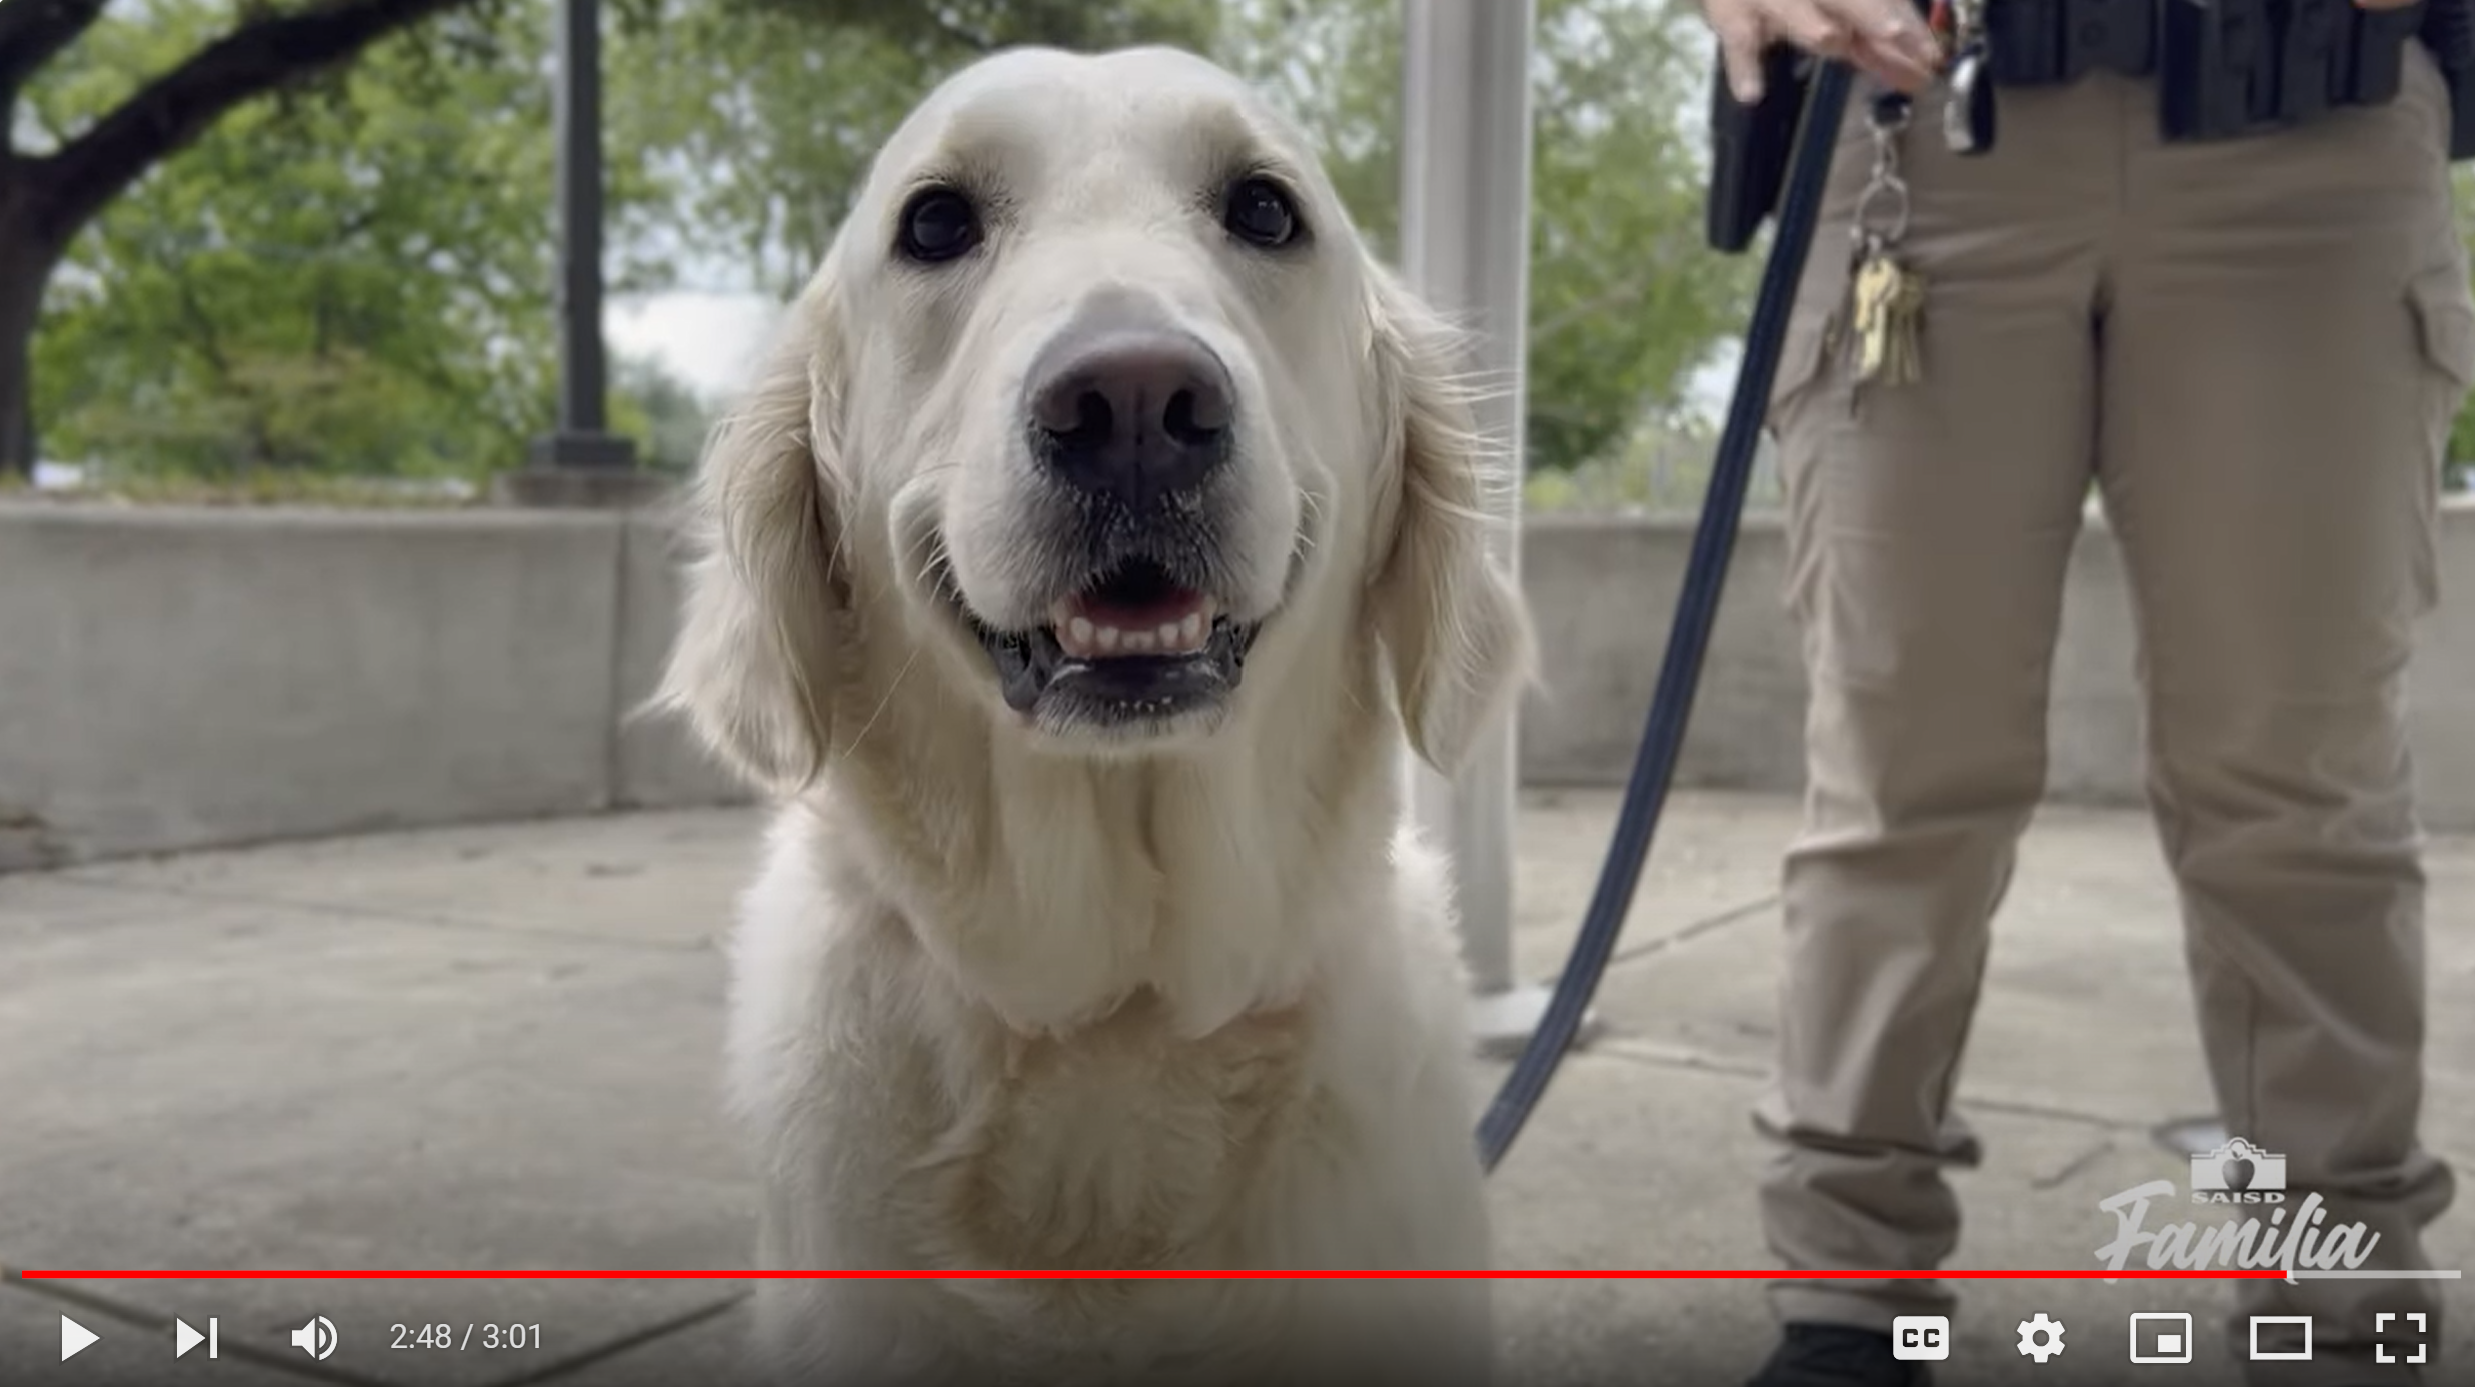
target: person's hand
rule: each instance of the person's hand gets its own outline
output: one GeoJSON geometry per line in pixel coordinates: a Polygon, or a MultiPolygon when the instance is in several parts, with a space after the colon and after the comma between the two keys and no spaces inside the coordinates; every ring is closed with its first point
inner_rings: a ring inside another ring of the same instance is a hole
{"type": "MultiPolygon", "coordinates": [[[[1843,60],[1889,86],[1913,95],[1932,82],[1943,58],[1939,44],[1909,0],[1704,0],[1705,14],[1719,44],[1730,87],[1739,102],[1752,105],[1763,95],[1762,54],[1771,43],[1783,41],[1823,58],[1843,60]]],[[[2356,0],[2365,5],[2404,4],[2415,0],[2356,0]]]]}

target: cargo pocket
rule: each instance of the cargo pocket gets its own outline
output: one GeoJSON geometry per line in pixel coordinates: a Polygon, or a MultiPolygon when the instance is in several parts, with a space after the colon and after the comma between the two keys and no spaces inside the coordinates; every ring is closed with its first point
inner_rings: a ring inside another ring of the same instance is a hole
{"type": "MultiPolygon", "coordinates": [[[[1848,99],[1851,117],[1841,122],[1814,234],[1794,300],[1765,414],[1765,425],[1774,438],[1794,427],[1795,412],[1832,382],[1834,352],[1846,306],[1854,264],[1849,254],[1851,221],[1871,169],[1873,135],[1867,122],[1857,116],[1882,89],[1870,77],[1859,81],[1848,99]]],[[[1775,240],[1765,255],[1776,254],[1775,240]]]]}
{"type": "Polygon", "coordinates": [[[2425,362],[2439,375],[2450,396],[2448,411],[2454,417],[2462,398],[2475,384],[2475,295],[2471,295],[2467,266],[2455,258],[2411,281],[2407,295],[2425,362]]]}
{"type": "Polygon", "coordinates": [[[1834,336],[1837,314],[1830,306],[1830,300],[1818,298],[1798,305],[1793,309],[1767,404],[1766,424],[1774,434],[1781,428],[1788,411],[1812,392],[1823,376],[1829,340],[1834,336]]]}
{"type": "Polygon", "coordinates": [[[1766,425],[1784,510],[1785,565],[1779,596],[1786,610],[1807,624],[1820,569],[1820,552],[1814,540],[1827,505],[1832,469],[1818,465],[1834,429],[1828,409],[1819,402],[1832,397],[1833,361],[1840,317],[1833,287],[1798,304],[1791,316],[1769,398],[1766,425]]]}

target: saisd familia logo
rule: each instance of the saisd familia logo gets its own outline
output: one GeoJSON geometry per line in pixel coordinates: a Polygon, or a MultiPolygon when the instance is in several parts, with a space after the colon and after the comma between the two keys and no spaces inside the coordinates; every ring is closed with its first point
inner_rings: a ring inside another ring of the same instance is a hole
{"type": "Polygon", "coordinates": [[[2190,1157],[2190,1201],[2205,1205],[2268,1206],[2265,1219],[2257,1212],[2204,1227],[2197,1221],[2169,1223],[2151,1231],[2144,1225],[2153,1204],[2178,1193],[2172,1180],[2152,1181],[2102,1200],[2099,1207],[2118,1221],[2114,1239],[2095,1250],[2111,1271],[2122,1271],[2136,1252],[2150,1269],[2227,1267],[2331,1270],[2361,1268],[2381,1241],[2365,1224],[2324,1225],[2327,1214],[2316,1191],[2288,1208],[2286,1160],[2237,1137],[2215,1150],[2190,1157]]]}
{"type": "Polygon", "coordinates": [[[2190,1158],[2190,1188],[2193,1202],[2223,1204],[2284,1203],[2287,1165],[2283,1156],[2266,1153],[2242,1138],[2233,1138],[2215,1151],[2193,1154],[2190,1158]]]}

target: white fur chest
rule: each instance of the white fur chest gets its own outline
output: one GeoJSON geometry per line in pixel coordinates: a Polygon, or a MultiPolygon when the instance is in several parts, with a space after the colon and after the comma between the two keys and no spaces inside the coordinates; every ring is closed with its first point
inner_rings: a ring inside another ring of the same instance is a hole
{"type": "MultiPolygon", "coordinates": [[[[736,1105],[756,1131],[766,1187],[764,1261],[771,1266],[983,1270],[1303,1269],[1482,1265],[1486,1242],[1467,1130],[1469,1098],[1457,1065],[1460,982],[1430,871],[1413,858],[1348,929],[1327,931],[1307,988],[1290,1004],[1256,1008],[1200,1036],[1181,1034],[1180,1014],[1156,992],[1138,989],[1101,1018],[1052,1036],[1022,1035],[962,991],[883,901],[813,853],[813,839],[784,832],[747,903],[733,958],[732,1073],[736,1105]]],[[[790,1359],[818,1364],[1042,1363],[1086,1383],[1106,1380],[1093,1346],[1127,1365],[1128,1380],[1177,1381],[1169,1365],[1208,1347],[1212,1361],[1280,1340],[1251,1327],[1300,1323],[1299,1299],[1352,1335],[1366,1322],[1360,1283],[994,1280],[766,1283],[766,1316],[790,1359]]]]}
{"type": "Polygon", "coordinates": [[[1318,1103],[1310,1048],[1315,1017],[1307,1005],[1242,1017],[1201,1038],[1181,1038],[1155,993],[1131,996],[1111,1016],[1056,1038],[1006,1035],[981,1018],[969,1038],[917,1040],[942,1050],[947,1092],[955,1097],[934,1135],[910,1162],[905,1184],[927,1205],[937,1260],[957,1265],[1125,1269],[1172,1266],[1258,1264],[1263,1248],[1247,1245],[1271,1232],[1257,1215],[1264,1183],[1289,1177],[1271,1161],[1313,1122],[1318,1103]]]}

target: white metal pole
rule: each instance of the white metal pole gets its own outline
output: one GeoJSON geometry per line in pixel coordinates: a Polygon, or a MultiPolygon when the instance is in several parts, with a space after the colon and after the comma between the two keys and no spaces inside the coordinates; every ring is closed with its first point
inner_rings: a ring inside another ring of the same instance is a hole
{"type": "MultiPolygon", "coordinates": [[[[1479,425],[1517,461],[1522,455],[1530,197],[1530,62],[1535,0],[1405,0],[1399,257],[1406,278],[1437,307],[1474,330],[1478,359],[1471,363],[1490,388],[1480,407],[1479,425]]],[[[1518,1049],[1536,1027],[1548,989],[1518,984],[1513,963],[1516,729],[1509,716],[1486,734],[1469,768],[1454,782],[1412,760],[1410,798],[1417,820],[1449,851],[1454,867],[1464,950],[1477,994],[1480,1047],[1493,1054],[1518,1049]]],[[[1506,499],[1498,532],[1503,558],[1518,572],[1520,503],[1517,488],[1506,499]]]]}

